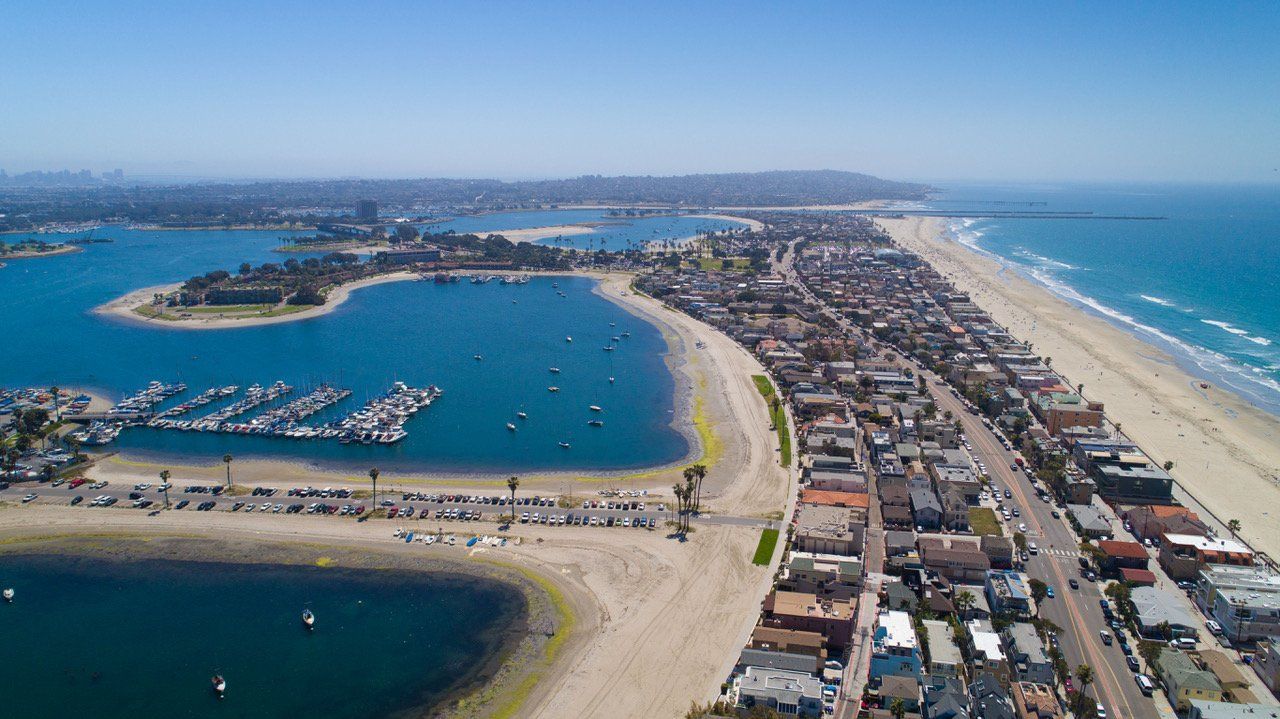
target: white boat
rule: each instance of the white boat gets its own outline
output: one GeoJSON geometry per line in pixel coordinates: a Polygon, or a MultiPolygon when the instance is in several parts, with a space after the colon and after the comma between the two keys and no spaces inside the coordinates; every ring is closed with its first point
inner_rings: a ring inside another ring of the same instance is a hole
{"type": "Polygon", "coordinates": [[[558,444],[561,448],[568,449],[571,445],[567,442],[560,441],[558,444]]]}
{"type": "Polygon", "coordinates": [[[560,368],[556,367],[551,367],[550,366],[549,371],[554,374],[557,374],[561,372],[560,368]]]}
{"type": "Polygon", "coordinates": [[[480,361],[483,359],[482,355],[478,354],[477,354],[473,356],[476,361],[480,361]]]}
{"type": "Polygon", "coordinates": [[[601,412],[602,408],[596,405],[592,405],[588,407],[592,411],[597,412],[601,412]]]}
{"type": "Polygon", "coordinates": [[[7,602],[12,602],[15,596],[15,592],[13,588],[5,588],[2,593],[3,599],[7,602]]]}
{"type": "Polygon", "coordinates": [[[567,342],[571,343],[573,340],[574,339],[570,336],[566,336],[566,342],[567,342]]]}
{"type": "Polygon", "coordinates": [[[516,429],[516,425],[512,423],[508,422],[507,424],[506,422],[506,428],[510,431],[515,431],[516,429]]]}
{"type": "Polygon", "coordinates": [[[301,616],[303,624],[310,630],[314,628],[315,618],[314,614],[312,613],[310,609],[304,609],[301,616]]]}
{"type": "Polygon", "coordinates": [[[516,414],[517,417],[521,419],[527,419],[528,414],[522,411],[518,411],[516,414]]]}
{"type": "Polygon", "coordinates": [[[219,699],[224,698],[226,687],[226,680],[220,675],[215,675],[211,681],[213,690],[219,699]]]}
{"type": "Polygon", "coordinates": [[[559,391],[559,387],[555,386],[549,386],[547,391],[553,392],[557,392],[559,391]]]}

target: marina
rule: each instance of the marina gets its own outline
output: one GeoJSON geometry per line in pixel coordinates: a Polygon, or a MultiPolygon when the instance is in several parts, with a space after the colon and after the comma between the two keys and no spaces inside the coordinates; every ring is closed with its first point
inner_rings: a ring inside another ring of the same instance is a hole
{"type": "MultiPolygon", "coordinates": [[[[231,421],[292,392],[293,388],[281,380],[267,387],[255,384],[247,389],[244,397],[222,409],[198,419],[181,419],[181,415],[205,404],[232,396],[237,388],[233,385],[210,389],[193,399],[153,415],[137,414],[128,419],[96,420],[73,434],[82,444],[101,445],[112,443],[126,427],[143,426],[153,429],[220,434],[250,435],[299,439],[337,439],[340,443],[393,444],[408,436],[403,424],[442,395],[442,391],[434,386],[419,390],[397,381],[388,391],[338,420],[314,426],[301,423],[304,419],[321,412],[351,396],[353,391],[323,383],[307,394],[242,421],[231,421]]],[[[178,386],[152,382],[146,390],[136,393],[116,407],[154,407],[160,394],[170,397],[181,391],[178,386]]]]}

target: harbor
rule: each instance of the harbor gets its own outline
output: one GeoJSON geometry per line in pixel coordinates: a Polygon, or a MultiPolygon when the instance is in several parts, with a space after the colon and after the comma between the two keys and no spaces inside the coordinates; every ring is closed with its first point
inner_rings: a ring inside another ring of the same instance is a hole
{"type": "Polygon", "coordinates": [[[247,388],[243,397],[203,417],[188,420],[182,416],[202,406],[234,396],[238,390],[234,384],[207,389],[195,398],[158,412],[153,411],[157,405],[187,390],[184,383],[165,384],[157,380],[113,406],[105,419],[93,420],[85,427],[70,434],[82,444],[100,446],[114,441],[125,428],[134,427],[190,432],[245,435],[297,439],[335,439],[341,443],[395,444],[409,435],[402,425],[439,398],[444,392],[433,385],[419,390],[397,380],[389,390],[339,419],[317,425],[303,424],[304,420],[341,402],[352,395],[352,390],[323,383],[304,395],[245,419],[235,420],[292,393],[294,388],[280,379],[266,387],[256,383],[247,388]]]}

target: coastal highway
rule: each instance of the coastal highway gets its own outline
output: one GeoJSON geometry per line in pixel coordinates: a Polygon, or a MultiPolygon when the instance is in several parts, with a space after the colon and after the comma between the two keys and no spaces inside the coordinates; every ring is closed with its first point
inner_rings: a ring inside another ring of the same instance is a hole
{"type": "MultiPolygon", "coordinates": [[[[1040,614],[1061,628],[1057,641],[1072,674],[1079,664],[1092,666],[1095,678],[1089,690],[1108,710],[1108,715],[1137,719],[1155,719],[1173,714],[1163,699],[1154,700],[1142,695],[1118,645],[1104,646],[1098,633],[1106,627],[1099,604],[1101,585],[1079,579],[1077,539],[1065,520],[1052,517],[1054,506],[1039,499],[1030,479],[1020,470],[1012,469],[1016,454],[1006,449],[994,432],[934,373],[894,355],[894,364],[924,377],[941,415],[948,411],[961,422],[975,458],[984,462],[995,485],[1010,492],[1022,515],[1017,521],[1027,524],[1026,538],[1040,547],[1039,555],[1030,557],[1025,568],[1028,575],[1054,587],[1056,597],[1041,603],[1040,614]],[[1068,580],[1077,577],[1081,589],[1070,590],[1068,580]]],[[[876,341],[830,308],[811,292],[793,269],[795,242],[790,243],[774,268],[807,302],[819,308],[822,314],[834,321],[850,336],[860,336],[878,346],[876,341]]]]}

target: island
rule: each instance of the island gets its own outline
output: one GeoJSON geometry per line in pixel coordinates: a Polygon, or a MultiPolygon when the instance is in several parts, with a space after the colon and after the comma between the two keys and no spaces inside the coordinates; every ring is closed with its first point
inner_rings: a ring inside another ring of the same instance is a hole
{"type": "Polygon", "coordinates": [[[24,239],[9,245],[0,239],[0,260],[22,259],[62,255],[80,252],[83,248],[75,244],[53,243],[48,243],[41,240],[31,239],[24,239]]]}

